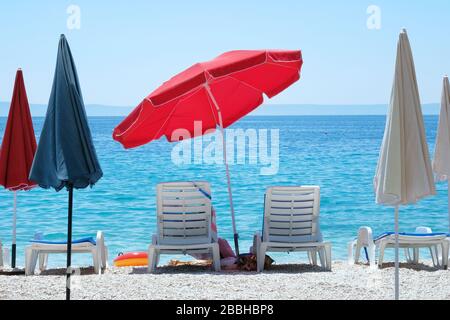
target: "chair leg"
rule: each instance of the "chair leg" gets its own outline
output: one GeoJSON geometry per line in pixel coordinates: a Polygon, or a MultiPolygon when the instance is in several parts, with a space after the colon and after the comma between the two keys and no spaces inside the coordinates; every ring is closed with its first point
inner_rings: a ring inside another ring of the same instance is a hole
{"type": "MultiPolygon", "coordinates": [[[[317,251],[315,248],[314,250],[308,251],[308,253],[310,257],[311,264],[314,266],[317,266],[318,264],[317,255],[317,251]]],[[[322,260],[321,261],[322,263],[322,260]]]]}
{"type": "Polygon", "coordinates": [[[358,264],[360,260],[361,252],[361,250],[364,248],[360,245],[359,240],[355,245],[355,249],[354,260],[355,264],[358,264]]]}
{"type": "Polygon", "coordinates": [[[376,268],[376,248],[374,244],[370,244],[368,248],[369,259],[370,267],[372,268],[376,268]]]}
{"type": "Polygon", "coordinates": [[[332,260],[331,253],[332,249],[331,244],[326,244],[324,250],[325,248],[325,256],[326,260],[327,268],[328,271],[332,271],[332,260]]]}
{"type": "Polygon", "coordinates": [[[43,254],[39,254],[39,268],[41,272],[45,271],[47,269],[48,261],[48,254],[42,253],[43,254]]]}
{"type": "Polygon", "coordinates": [[[253,238],[253,244],[251,248],[251,253],[255,255],[256,256],[258,255],[258,251],[261,243],[261,236],[259,234],[255,234],[253,238]]]}
{"type": "Polygon", "coordinates": [[[259,262],[260,256],[261,245],[262,243],[260,234],[256,233],[254,236],[253,241],[253,255],[254,253],[256,257],[257,267],[257,272],[260,272],[260,260],[259,262]]]}
{"type": "Polygon", "coordinates": [[[148,255],[148,272],[150,273],[154,273],[157,266],[156,262],[157,260],[157,256],[156,258],[157,253],[155,248],[154,246],[150,246],[149,248],[148,255]]]}
{"type": "Polygon", "coordinates": [[[356,244],[355,241],[353,241],[348,243],[348,264],[351,265],[352,265],[356,263],[355,259],[353,255],[353,251],[356,244]]]}
{"type": "Polygon", "coordinates": [[[382,268],[383,264],[385,248],[386,248],[386,244],[383,242],[382,242],[379,247],[379,255],[378,264],[379,268],[382,268]]]}
{"type": "Polygon", "coordinates": [[[446,270],[448,269],[449,257],[449,250],[450,242],[446,241],[441,245],[442,249],[442,266],[444,270],[446,270]]]}
{"type": "Polygon", "coordinates": [[[27,276],[32,275],[31,265],[31,261],[32,249],[28,247],[25,250],[25,273],[27,276]]]}
{"type": "Polygon", "coordinates": [[[156,267],[157,266],[158,266],[160,262],[160,254],[156,254],[155,261],[155,269],[156,267]]]}
{"type": "Polygon", "coordinates": [[[440,267],[441,264],[440,263],[438,248],[438,246],[433,246],[429,248],[432,259],[433,265],[436,267],[440,267]]]}
{"type": "Polygon", "coordinates": [[[28,275],[33,275],[35,271],[36,265],[38,261],[39,251],[31,249],[29,250],[28,269],[28,275]]]}
{"type": "Polygon", "coordinates": [[[221,270],[220,252],[219,246],[218,243],[214,243],[214,245],[212,249],[213,255],[213,259],[214,269],[216,272],[220,272],[221,270]]]}
{"type": "Polygon", "coordinates": [[[445,245],[444,243],[440,245],[437,245],[436,248],[436,252],[437,258],[440,263],[440,266],[443,266],[444,264],[443,253],[445,245]]]}
{"type": "Polygon", "coordinates": [[[322,268],[327,269],[328,266],[326,260],[325,255],[326,255],[324,246],[322,249],[321,247],[318,251],[320,262],[322,268]]]}
{"type": "Polygon", "coordinates": [[[260,247],[258,251],[257,260],[257,271],[259,272],[263,272],[264,270],[265,258],[267,247],[264,243],[261,243],[260,247]]]}
{"type": "Polygon", "coordinates": [[[94,273],[96,274],[100,274],[101,272],[101,264],[100,266],[101,260],[101,256],[100,258],[101,252],[99,252],[98,248],[93,248],[91,252],[92,252],[93,263],[94,269],[94,273]]]}
{"type": "Polygon", "coordinates": [[[409,248],[405,248],[404,251],[405,256],[408,263],[413,263],[413,259],[414,259],[411,255],[410,249],[409,248]]]}
{"type": "Polygon", "coordinates": [[[0,267],[3,267],[4,263],[3,262],[3,249],[1,241],[0,242],[0,267]]]}
{"type": "Polygon", "coordinates": [[[408,263],[413,264],[418,264],[420,259],[420,252],[419,248],[405,248],[404,251],[405,256],[408,263]]]}
{"type": "Polygon", "coordinates": [[[418,248],[414,248],[413,251],[413,263],[418,264],[420,259],[420,249],[418,248]]]}

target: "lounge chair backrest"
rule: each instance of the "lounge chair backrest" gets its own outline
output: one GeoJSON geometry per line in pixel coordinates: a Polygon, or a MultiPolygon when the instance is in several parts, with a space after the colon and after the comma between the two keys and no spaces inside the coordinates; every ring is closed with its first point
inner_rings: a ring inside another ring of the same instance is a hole
{"type": "Polygon", "coordinates": [[[205,182],[175,182],[171,183],[165,183],[157,185],[157,213],[158,235],[158,244],[167,245],[181,244],[186,245],[210,243],[212,239],[211,226],[211,213],[212,209],[211,202],[211,189],[209,183],[205,182]]]}
{"type": "Polygon", "coordinates": [[[429,234],[433,233],[432,229],[428,227],[417,227],[415,232],[419,234],[429,234]]]}
{"type": "Polygon", "coordinates": [[[264,229],[264,241],[273,242],[292,243],[315,242],[323,241],[319,226],[320,200],[320,187],[312,186],[306,186],[304,187],[273,187],[268,189],[266,193],[265,200],[264,229]]]}

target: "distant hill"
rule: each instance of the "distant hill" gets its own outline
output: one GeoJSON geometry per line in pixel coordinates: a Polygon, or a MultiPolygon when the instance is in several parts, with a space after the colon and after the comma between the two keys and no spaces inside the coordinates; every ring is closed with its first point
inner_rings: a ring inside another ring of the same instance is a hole
{"type": "MultiPolygon", "coordinates": [[[[315,116],[322,115],[386,115],[387,111],[388,105],[266,105],[253,112],[253,115],[307,115],[315,116]]],[[[424,104],[422,108],[424,115],[438,115],[440,111],[440,107],[439,104],[424,104]]]]}
{"type": "MultiPolygon", "coordinates": [[[[385,115],[387,111],[387,105],[300,105],[264,105],[253,112],[252,116],[259,116],[306,115],[385,115]]],[[[88,116],[92,117],[109,116],[127,116],[133,109],[133,107],[94,105],[86,105],[86,109],[88,116]]],[[[33,104],[30,106],[33,117],[44,117],[47,109],[46,105],[33,104]]],[[[440,110],[439,104],[423,104],[423,113],[427,115],[438,115],[440,110]]],[[[9,106],[9,102],[0,102],[0,117],[4,117],[8,115],[9,106]]]]}
{"type": "MultiPolygon", "coordinates": [[[[124,116],[129,114],[133,109],[132,107],[109,106],[99,105],[86,105],[86,111],[89,117],[112,116],[124,116]]],[[[47,109],[47,105],[31,104],[30,106],[31,112],[33,117],[45,117],[47,109]]],[[[0,117],[4,117],[8,115],[10,102],[0,102],[0,117]]]]}

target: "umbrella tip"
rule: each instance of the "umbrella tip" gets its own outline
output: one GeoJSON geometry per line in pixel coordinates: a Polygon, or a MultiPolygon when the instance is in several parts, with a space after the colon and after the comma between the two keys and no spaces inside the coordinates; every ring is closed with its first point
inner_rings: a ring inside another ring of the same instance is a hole
{"type": "Polygon", "coordinates": [[[65,34],[61,34],[60,37],[61,39],[65,38],[65,34]]]}
{"type": "Polygon", "coordinates": [[[401,33],[405,33],[406,35],[407,31],[406,28],[402,28],[401,31],[401,33]]]}

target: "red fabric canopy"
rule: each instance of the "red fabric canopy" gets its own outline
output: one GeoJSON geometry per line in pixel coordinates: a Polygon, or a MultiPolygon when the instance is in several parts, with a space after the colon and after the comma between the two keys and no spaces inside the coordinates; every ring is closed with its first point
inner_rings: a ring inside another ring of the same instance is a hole
{"type": "Polygon", "coordinates": [[[18,70],[16,76],[15,86],[6,127],[0,152],[0,184],[11,191],[28,190],[34,187],[36,184],[29,180],[29,174],[32,164],[37,146],[27,97],[24,83],[22,71],[18,70]]]}
{"type": "Polygon", "coordinates": [[[202,121],[203,135],[207,130],[216,128],[219,124],[218,108],[223,119],[223,128],[227,128],[235,122],[252,111],[264,102],[263,94],[271,98],[278,94],[294,83],[299,80],[303,61],[300,51],[274,51],[234,51],[228,52],[208,62],[198,63],[174,77],[151,94],[114,130],[113,138],[123,144],[124,148],[134,148],[165,136],[169,141],[173,141],[172,134],[176,129],[185,129],[189,131],[192,137],[200,133],[194,131],[194,122],[202,121]]]}

